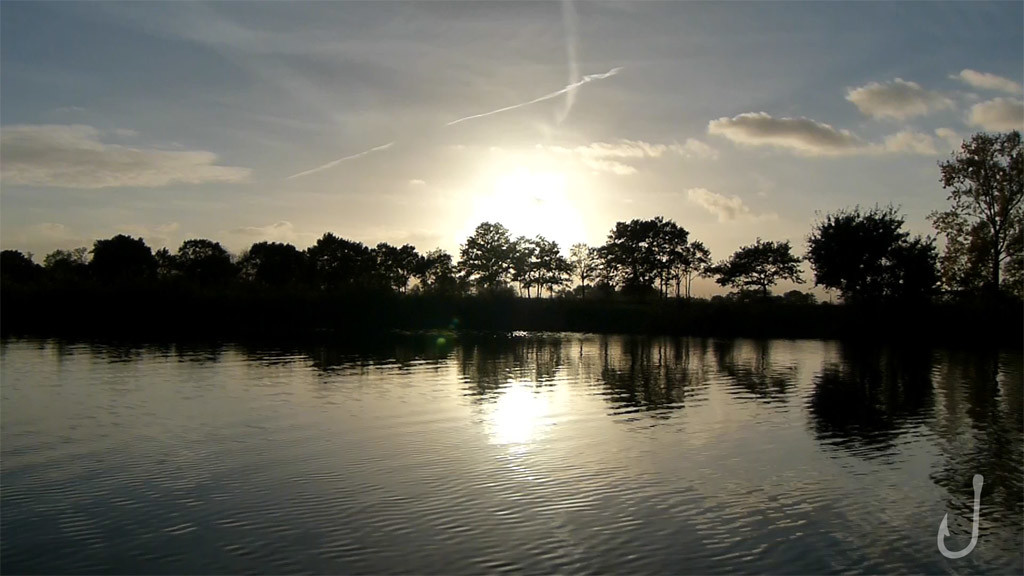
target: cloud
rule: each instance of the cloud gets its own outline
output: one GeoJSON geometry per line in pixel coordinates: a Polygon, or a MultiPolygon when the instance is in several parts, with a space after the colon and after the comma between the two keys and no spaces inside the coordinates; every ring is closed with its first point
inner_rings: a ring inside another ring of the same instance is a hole
{"type": "MultiPolygon", "coordinates": [[[[771,146],[791,151],[804,156],[833,156],[878,155],[898,153],[907,153],[933,156],[939,152],[933,135],[906,130],[887,136],[879,143],[867,143],[848,131],[836,129],[829,125],[806,118],[774,118],[764,112],[741,114],[732,118],[720,118],[709,123],[708,133],[721,135],[741,145],[760,146],[771,146]]],[[[951,136],[945,129],[940,129],[942,139],[951,136]]]]}
{"type": "Polygon", "coordinates": [[[752,113],[739,114],[733,118],[723,117],[709,122],[708,133],[722,136],[738,144],[755,146],[766,145],[787,149],[809,156],[836,155],[855,153],[862,147],[861,141],[848,131],[836,129],[829,125],[806,118],[775,118],[764,112],[752,113]]]}
{"type": "Polygon", "coordinates": [[[667,155],[673,155],[689,159],[714,159],[719,155],[716,149],[694,138],[689,138],[684,143],[654,144],[642,141],[623,139],[613,142],[596,142],[571,148],[567,147],[537,145],[540,149],[559,154],[575,156],[584,166],[596,171],[619,175],[630,175],[636,173],[637,169],[625,161],[649,158],[660,158],[667,155]]]}
{"type": "Polygon", "coordinates": [[[931,135],[917,132],[907,131],[901,131],[886,137],[880,151],[885,152],[903,152],[926,155],[934,155],[938,153],[934,139],[931,135]]]}
{"type": "Polygon", "coordinates": [[[527,106],[565,94],[572,92],[577,88],[591,81],[605,79],[615,75],[622,70],[622,67],[615,67],[605,73],[587,75],[578,81],[569,84],[563,88],[532,100],[525,102],[508,106],[487,112],[463,117],[449,122],[445,125],[449,126],[470,120],[481,118],[507,111],[509,111],[527,106]]]}
{"type": "Polygon", "coordinates": [[[859,88],[849,89],[846,99],[854,103],[864,115],[879,118],[903,119],[927,114],[934,111],[953,108],[954,104],[951,100],[937,93],[926,90],[916,83],[897,78],[893,81],[884,83],[872,82],[859,88]]]}
{"type": "Polygon", "coordinates": [[[251,172],[246,168],[216,165],[217,155],[206,151],[175,151],[131,147],[101,143],[99,130],[87,125],[10,125],[0,129],[0,178],[10,184],[92,189],[114,187],[161,187],[172,183],[197,184],[215,182],[238,182],[246,180],[251,172]]]}
{"type": "Polygon", "coordinates": [[[296,231],[294,226],[291,222],[283,220],[264,226],[252,226],[240,227],[228,230],[227,234],[232,237],[231,245],[243,249],[248,248],[252,243],[265,240],[275,242],[290,243],[300,248],[313,244],[320,234],[296,231]]]}
{"type": "Polygon", "coordinates": [[[426,186],[426,182],[424,180],[420,179],[412,179],[407,182],[411,186],[417,187],[426,186]]]}
{"type": "Polygon", "coordinates": [[[970,109],[967,118],[967,123],[972,126],[976,126],[988,131],[1000,131],[1019,130],[1024,128],[1024,100],[1000,97],[973,105],[970,109]]]}
{"type": "Polygon", "coordinates": [[[359,158],[375,152],[385,150],[393,146],[396,142],[392,141],[383,145],[377,146],[364,151],[337,159],[315,168],[300,172],[287,177],[286,179],[292,179],[304,176],[328,169],[346,161],[359,158]]]}
{"type": "Polygon", "coordinates": [[[728,197],[708,190],[704,188],[692,188],[686,191],[688,200],[698,205],[717,216],[719,222],[733,221],[739,219],[753,219],[776,218],[775,214],[754,215],[750,208],[743,203],[742,199],[736,196],[728,197]]]}
{"type": "Polygon", "coordinates": [[[957,148],[961,145],[963,138],[959,133],[952,129],[948,128],[936,128],[935,133],[938,138],[942,139],[944,143],[953,148],[957,148]]]}
{"type": "Polygon", "coordinates": [[[951,75],[950,78],[957,79],[975,88],[988,90],[999,91],[1015,94],[1021,93],[1024,89],[1020,84],[1009,79],[994,74],[978,72],[970,69],[964,69],[957,75],[951,75]]]}
{"type": "Polygon", "coordinates": [[[132,224],[123,224],[114,227],[117,232],[139,237],[144,239],[147,245],[155,249],[162,247],[167,247],[173,251],[176,247],[175,238],[175,234],[180,228],[180,224],[176,222],[170,222],[151,228],[147,226],[132,224]]]}

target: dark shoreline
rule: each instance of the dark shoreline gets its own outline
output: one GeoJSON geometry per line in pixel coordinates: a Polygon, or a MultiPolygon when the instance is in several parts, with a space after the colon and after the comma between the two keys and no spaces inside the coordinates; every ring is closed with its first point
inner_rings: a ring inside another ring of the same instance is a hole
{"type": "Polygon", "coordinates": [[[60,290],[34,291],[6,290],[0,295],[0,336],[56,337],[195,341],[200,340],[358,340],[364,338],[384,338],[396,331],[453,333],[570,332],[726,337],[848,340],[896,343],[907,341],[940,346],[973,347],[1019,347],[1024,341],[1024,306],[1021,302],[869,306],[795,303],[775,300],[742,302],[672,299],[637,300],[621,299],[537,299],[470,296],[460,297],[388,294],[329,295],[321,293],[189,292],[138,289],[118,291],[60,290]]]}

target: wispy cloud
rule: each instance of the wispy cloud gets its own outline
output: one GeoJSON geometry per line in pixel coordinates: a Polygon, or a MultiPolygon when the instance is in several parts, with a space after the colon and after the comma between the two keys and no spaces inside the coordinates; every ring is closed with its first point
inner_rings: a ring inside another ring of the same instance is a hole
{"type": "Polygon", "coordinates": [[[1024,100],[1000,97],[973,105],[968,112],[967,122],[969,125],[992,131],[1024,130],[1024,100]]]}
{"type": "Polygon", "coordinates": [[[628,175],[636,173],[638,169],[625,162],[647,158],[660,158],[668,153],[684,158],[717,159],[717,150],[695,138],[689,138],[684,143],[660,144],[624,139],[613,142],[594,142],[587,145],[572,147],[538,145],[538,148],[552,153],[573,156],[585,166],[595,171],[612,173],[618,175],[628,175]]]}
{"type": "Polygon", "coordinates": [[[291,243],[301,248],[313,243],[319,234],[310,232],[298,232],[292,222],[281,220],[265,226],[245,226],[227,230],[229,238],[228,243],[237,249],[244,249],[249,247],[253,242],[264,241],[291,243]]]}
{"type": "Polygon", "coordinates": [[[571,83],[563,88],[540,97],[529,101],[478,114],[468,116],[446,123],[447,126],[458,124],[466,121],[485,117],[504,112],[524,107],[557,97],[592,81],[606,79],[619,73],[624,68],[620,67],[616,67],[605,73],[587,75],[575,83],[571,83]]]}
{"type": "Polygon", "coordinates": [[[101,142],[99,130],[88,125],[13,125],[3,127],[0,137],[0,178],[10,184],[91,189],[113,187],[159,187],[174,183],[196,184],[216,182],[243,182],[251,175],[248,168],[216,165],[218,155],[207,151],[185,151],[130,147],[101,142]]]}
{"type": "Polygon", "coordinates": [[[318,167],[297,173],[287,177],[286,179],[292,179],[308,175],[331,168],[343,162],[359,158],[376,152],[385,150],[393,146],[396,143],[394,141],[354,154],[332,161],[318,167]]]}
{"type": "Polygon", "coordinates": [[[993,74],[980,72],[969,69],[964,69],[959,74],[949,76],[951,78],[959,80],[973,87],[980,89],[1006,92],[1012,94],[1018,94],[1024,91],[1021,84],[1007,78],[993,74]]]}
{"type": "Polygon", "coordinates": [[[749,207],[745,205],[741,198],[734,196],[728,197],[708,190],[704,188],[690,188],[686,193],[689,201],[716,215],[719,222],[724,222],[742,219],[770,219],[778,217],[774,213],[755,215],[749,207]]]}
{"type": "Polygon", "coordinates": [[[848,90],[846,99],[853,103],[865,115],[878,118],[904,119],[928,114],[937,110],[954,108],[953,101],[940,94],[926,90],[916,83],[897,78],[891,82],[872,82],[864,86],[848,90]]]}
{"type": "MultiPolygon", "coordinates": [[[[568,78],[568,85],[573,86],[580,80],[578,66],[577,47],[578,43],[577,24],[577,15],[572,0],[562,0],[562,12],[565,31],[565,40],[567,63],[569,73],[568,78]]],[[[574,87],[566,92],[565,105],[557,117],[557,121],[560,125],[568,116],[575,102],[577,89],[574,87]]]]}

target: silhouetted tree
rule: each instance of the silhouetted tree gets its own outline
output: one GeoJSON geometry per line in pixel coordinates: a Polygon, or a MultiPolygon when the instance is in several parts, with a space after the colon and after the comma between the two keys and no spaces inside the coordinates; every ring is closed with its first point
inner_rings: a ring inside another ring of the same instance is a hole
{"type": "Polygon", "coordinates": [[[420,282],[421,290],[427,292],[453,294],[461,293],[460,284],[457,274],[457,270],[451,255],[442,249],[434,249],[421,257],[417,275],[420,282]]]}
{"type": "Polygon", "coordinates": [[[732,286],[738,289],[758,288],[763,296],[768,296],[770,287],[782,280],[789,280],[796,283],[803,283],[799,268],[800,258],[793,255],[789,241],[782,242],[766,241],[757,238],[754,244],[742,247],[738,250],[726,261],[719,263],[713,271],[718,275],[716,282],[723,286],[732,286]]]}
{"type": "Polygon", "coordinates": [[[675,276],[675,271],[687,257],[688,231],[669,220],[655,219],[659,222],[655,232],[654,244],[657,263],[657,277],[660,294],[664,297],[668,297],[669,284],[675,276]]]}
{"type": "Polygon", "coordinates": [[[511,280],[519,284],[521,294],[525,290],[527,297],[531,297],[531,288],[537,285],[537,280],[539,275],[538,248],[533,240],[520,236],[513,241],[513,247],[511,280]]]}
{"type": "Polygon", "coordinates": [[[157,278],[161,280],[166,280],[180,274],[176,256],[170,252],[168,248],[162,247],[155,252],[154,256],[157,263],[157,271],[156,269],[157,278]]]}
{"type": "Polygon", "coordinates": [[[89,264],[95,277],[102,281],[116,283],[133,283],[142,282],[152,279],[156,274],[157,262],[150,248],[145,243],[141,237],[137,239],[123,234],[119,234],[109,239],[95,241],[92,251],[92,259],[89,264]]]}
{"type": "Polygon", "coordinates": [[[373,256],[369,248],[359,242],[355,242],[340,238],[330,233],[325,233],[315,244],[307,249],[306,253],[319,286],[325,288],[351,287],[365,285],[374,266],[373,256]]]}
{"type": "Polygon", "coordinates": [[[84,280],[88,274],[88,248],[82,247],[66,250],[58,249],[45,256],[43,265],[52,279],[61,283],[72,283],[84,280]]]}
{"type": "Polygon", "coordinates": [[[27,256],[21,252],[16,250],[3,250],[0,254],[0,277],[4,285],[13,284],[30,284],[40,279],[44,269],[32,261],[31,256],[27,256]]]}
{"type": "Polygon", "coordinates": [[[935,265],[937,254],[931,239],[913,238],[903,228],[905,220],[893,206],[862,212],[859,207],[830,214],[823,220],[816,223],[808,240],[807,258],[814,271],[816,285],[838,290],[846,301],[861,300],[880,300],[889,298],[922,299],[930,296],[937,281],[935,265]]]}
{"type": "Polygon", "coordinates": [[[961,148],[950,160],[939,163],[943,187],[951,191],[948,198],[951,204],[949,210],[932,212],[929,216],[938,232],[946,237],[946,248],[940,261],[944,284],[953,289],[972,290],[985,286],[994,291],[1001,287],[1001,268],[1013,257],[1012,246],[1024,232],[1024,152],[1020,131],[999,134],[978,133],[962,143],[961,148]]]}
{"type": "Polygon", "coordinates": [[[680,297],[680,284],[685,285],[685,295],[687,299],[691,298],[692,281],[697,277],[710,277],[713,264],[710,252],[702,242],[694,241],[686,245],[680,256],[673,264],[672,277],[675,281],[676,297],[680,297]]]}
{"type": "Polygon", "coordinates": [[[634,219],[629,222],[618,222],[610,233],[607,242],[600,250],[602,264],[609,278],[630,292],[642,292],[649,289],[657,281],[664,283],[673,262],[672,251],[678,247],[680,238],[685,246],[686,231],[671,222],[659,217],[649,220],[634,219]]]}
{"type": "Polygon", "coordinates": [[[579,281],[580,293],[581,297],[585,297],[586,293],[587,283],[595,278],[600,263],[597,249],[588,246],[582,243],[577,243],[572,246],[570,250],[569,262],[572,276],[579,281]]]}
{"type": "Polygon", "coordinates": [[[300,282],[306,278],[307,264],[306,255],[290,244],[263,241],[253,244],[239,259],[238,264],[241,276],[244,280],[272,287],[280,288],[296,282],[300,282]]]}
{"type": "Polygon", "coordinates": [[[537,273],[536,280],[538,288],[538,297],[542,288],[548,288],[549,295],[553,295],[555,288],[565,284],[571,271],[569,263],[560,253],[558,243],[538,235],[532,242],[536,249],[536,267],[537,273]]]}
{"type": "Polygon", "coordinates": [[[393,290],[404,293],[419,264],[420,257],[414,246],[406,244],[399,248],[383,242],[377,245],[373,252],[376,264],[375,269],[376,274],[382,279],[384,284],[393,290]]]}
{"type": "Polygon", "coordinates": [[[468,280],[472,280],[478,289],[495,289],[503,286],[510,276],[514,252],[514,245],[506,228],[498,223],[483,222],[460,248],[460,260],[459,265],[468,280]]]}
{"type": "Polygon", "coordinates": [[[179,248],[175,257],[175,262],[178,269],[185,278],[205,286],[227,284],[236,274],[236,268],[229,253],[217,242],[205,239],[191,239],[183,242],[179,248]]]}
{"type": "Polygon", "coordinates": [[[782,297],[784,301],[794,304],[807,305],[817,304],[817,297],[811,293],[807,293],[797,290],[789,290],[782,297]]]}

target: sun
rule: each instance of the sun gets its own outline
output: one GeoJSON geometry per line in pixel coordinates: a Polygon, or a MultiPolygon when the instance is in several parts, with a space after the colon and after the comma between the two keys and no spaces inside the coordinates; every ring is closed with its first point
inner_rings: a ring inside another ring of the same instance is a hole
{"type": "Polygon", "coordinates": [[[533,237],[540,235],[557,242],[562,251],[567,253],[571,244],[586,240],[582,216],[574,199],[572,172],[554,167],[521,163],[503,163],[486,172],[473,199],[472,226],[486,221],[502,223],[515,236],[533,237]]]}

